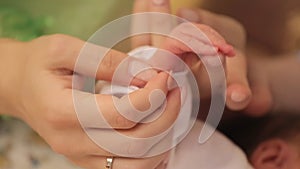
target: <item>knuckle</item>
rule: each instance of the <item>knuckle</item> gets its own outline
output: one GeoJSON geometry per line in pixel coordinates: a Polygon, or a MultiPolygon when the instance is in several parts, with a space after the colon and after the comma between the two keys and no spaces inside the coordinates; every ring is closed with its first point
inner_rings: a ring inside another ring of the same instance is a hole
{"type": "Polygon", "coordinates": [[[108,52],[105,57],[104,56],[102,63],[100,64],[106,68],[110,68],[114,65],[113,64],[114,61],[112,52],[108,52]]]}
{"type": "Polygon", "coordinates": [[[118,128],[127,129],[131,129],[136,126],[137,123],[134,122],[129,120],[125,117],[122,117],[124,116],[118,114],[115,118],[115,123],[118,128]]]}
{"type": "Polygon", "coordinates": [[[56,56],[64,53],[66,49],[66,44],[68,44],[67,40],[64,35],[56,34],[57,35],[53,35],[49,37],[48,42],[48,51],[47,51],[49,55],[56,56]]]}
{"type": "Polygon", "coordinates": [[[128,141],[124,147],[123,145],[124,149],[124,153],[131,157],[136,157],[134,158],[141,157],[147,153],[149,148],[148,147],[145,141],[139,140],[141,139],[135,138],[137,139],[131,140],[129,143],[128,141]]]}
{"type": "Polygon", "coordinates": [[[72,39],[71,38],[71,37],[67,35],[61,34],[52,34],[54,35],[50,35],[49,38],[50,41],[53,41],[57,43],[62,43],[67,42],[72,39]]]}
{"type": "Polygon", "coordinates": [[[62,102],[56,101],[54,97],[50,94],[49,95],[41,100],[39,109],[43,112],[43,117],[44,121],[47,125],[53,129],[57,129],[55,130],[62,129],[68,127],[73,127],[77,125],[78,121],[77,117],[70,113],[70,110],[72,110],[72,114],[75,111],[73,107],[65,102],[62,102]]]}
{"type": "Polygon", "coordinates": [[[73,42],[73,39],[69,36],[61,34],[56,34],[49,36],[47,40],[48,42],[48,51],[47,51],[49,55],[54,56],[60,56],[58,57],[68,53],[66,53],[70,47],[70,46],[73,42]]]}
{"type": "Polygon", "coordinates": [[[102,72],[105,72],[110,73],[114,72],[115,68],[115,67],[119,65],[118,61],[119,60],[114,58],[118,57],[118,52],[113,51],[109,51],[104,57],[102,61],[101,60],[100,68],[102,72]]]}
{"type": "MultiPolygon", "coordinates": [[[[75,127],[79,124],[79,122],[75,113],[73,115],[73,109],[75,109],[65,102],[61,102],[56,99],[56,96],[52,96],[54,95],[47,93],[43,93],[45,94],[43,97],[39,98],[40,100],[36,102],[37,105],[35,109],[29,108],[26,109],[27,112],[30,111],[40,112],[39,115],[42,123],[48,128],[53,130],[57,130],[66,128],[75,127]],[[70,113],[71,111],[72,109],[72,113],[70,113]]],[[[60,97],[62,96],[61,94],[60,97]]]]}

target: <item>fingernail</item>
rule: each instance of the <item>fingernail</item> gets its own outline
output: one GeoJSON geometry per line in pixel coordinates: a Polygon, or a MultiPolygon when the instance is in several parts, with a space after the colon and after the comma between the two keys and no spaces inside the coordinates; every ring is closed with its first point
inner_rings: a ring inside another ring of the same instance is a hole
{"type": "Polygon", "coordinates": [[[246,95],[239,92],[233,92],[231,95],[231,99],[235,102],[242,102],[246,100],[247,96],[246,95]]]}
{"type": "Polygon", "coordinates": [[[142,71],[141,73],[137,74],[136,78],[144,81],[148,81],[154,77],[158,74],[157,71],[156,71],[152,69],[147,69],[149,70],[142,71]]]}
{"type": "Polygon", "coordinates": [[[226,55],[230,57],[232,57],[236,55],[234,48],[230,45],[226,44],[226,45],[220,47],[221,52],[226,55]]]}
{"type": "Polygon", "coordinates": [[[181,16],[189,21],[196,22],[200,21],[199,20],[199,17],[197,13],[195,11],[188,9],[182,9],[181,12],[181,16]]]}
{"type": "Polygon", "coordinates": [[[177,88],[177,84],[173,77],[173,71],[170,71],[169,76],[167,82],[168,90],[171,90],[175,88],[176,86],[177,88]]]}
{"type": "Polygon", "coordinates": [[[165,4],[166,0],[152,0],[153,4],[156,5],[160,6],[165,4]]]}
{"type": "Polygon", "coordinates": [[[181,105],[182,107],[185,103],[185,101],[187,97],[187,90],[186,86],[182,86],[184,87],[180,87],[181,97],[181,105]]]}

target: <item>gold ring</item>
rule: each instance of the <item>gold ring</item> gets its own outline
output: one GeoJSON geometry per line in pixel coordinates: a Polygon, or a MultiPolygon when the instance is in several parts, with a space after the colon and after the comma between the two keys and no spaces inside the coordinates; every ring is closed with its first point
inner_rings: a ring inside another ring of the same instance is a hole
{"type": "Polygon", "coordinates": [[[114,161],[113,157],[107,157],[106,160],[106,164],[105,168],[108,169],[112,169],[113,159],[114,161]]]}

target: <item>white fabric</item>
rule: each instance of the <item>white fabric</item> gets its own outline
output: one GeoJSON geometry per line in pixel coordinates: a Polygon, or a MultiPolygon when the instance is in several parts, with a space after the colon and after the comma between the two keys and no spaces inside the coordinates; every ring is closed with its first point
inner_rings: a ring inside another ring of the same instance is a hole
{"type": "Polygon", "coordinates": [[[203,122],[197,121],[195,125],[189,134],[175,149],[171,156],[167,169],[254,169],[249,163],[247,159],[245,154],[240,148],[233,144],[230,140],[220,133],[216,131],[212,136],[206,143],[202,144],[198,143],[198,135],[200,131],[203,126],[203,122]]]}
{"type": "MultiPolygon", "coordinates": [[[[174,138],[174,143],[178,142],[181,137],[186,134],[188,130],[190,127],[190,123],[192,111],[192,106],[193,96],[190,85],[189,85],[187,77],[187,71],[185,70],[183,71],[178,72],[174,72],[173,71],[172,76],[176,81],[179,87],[181,87],[181,101],[182,105],[181,107],[181,111],[175,123],[173,132],[174,138]]],[[[128,53],[129,56],[132,57],[142,60],[144,63],[142,62],[138,65],[135,64],[135,68],[133,69],[140,69],[133,72],[138,72],[144,69],[155,65],[150,64],[150,63],[157,62],[152,60],[154,55],[157,51],[158,49],[153,47],[147,46],[144,46],[137,48],[128,53]]],[[[108,84],[103,86],[100,90],[101,95],[102,94],[113,94],[124,95],[132,92],[138,89],[137,87],[132,86],[126,87],[128,86],[121,86],[113,85],[113,89],[111,85],[108,84]]]]}

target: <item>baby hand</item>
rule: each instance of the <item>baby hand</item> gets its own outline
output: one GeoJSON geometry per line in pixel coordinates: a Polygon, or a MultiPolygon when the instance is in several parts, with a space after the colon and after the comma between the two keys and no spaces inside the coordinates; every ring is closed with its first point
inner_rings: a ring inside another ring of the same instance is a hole
{"type": "MultiPolygon", "coordinates": [[[[252,100],[252,92],[250,88],[249,80],[247,76],[247,61],[245,53],[246,41],[246,35],[245,30],[241,24],[235,20],[229,17],[222,15],[216,14],[200,9],[193,10],[191,9],[182,9],[178,11],[178,15],[190,21],[207,25],[211,27],[221,34],[227,42],[233,45],[236,55],[235,57],[227,57],[225,66],[227,83],[227,96],[226,103],[227,107],[233,110],[241,110],[247,108],[252,100]]],[[[201,71],[196,71],[196,76],[202,76],[204,75],[199,75],[201,71]]],[[[214,40],[210,38],[212,41],[214,40]]]]}

